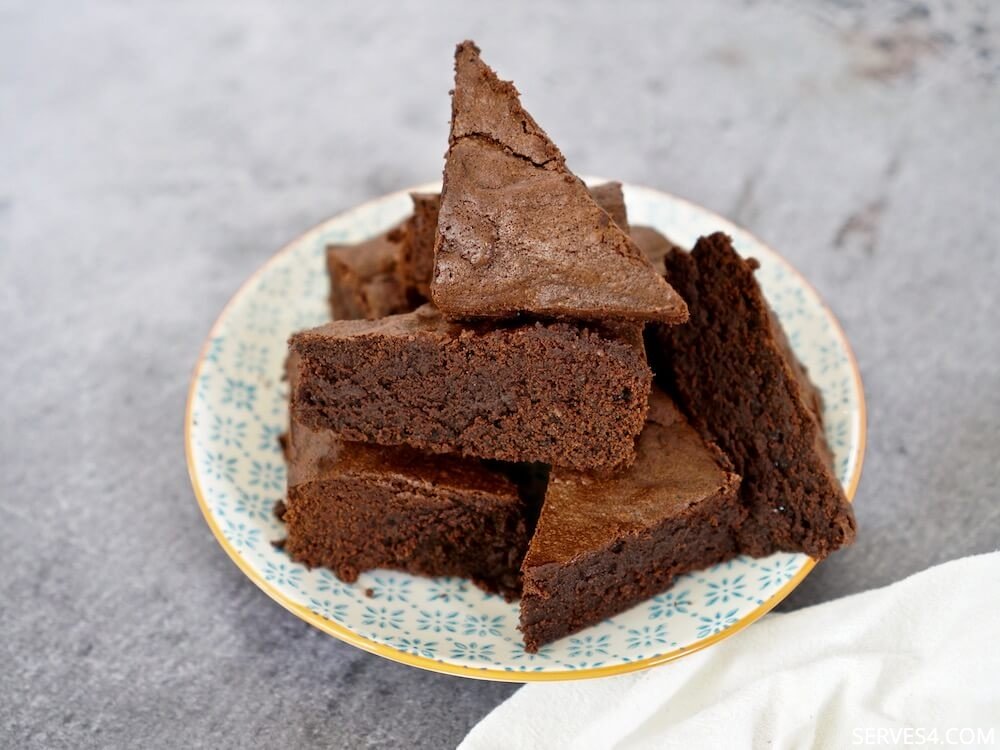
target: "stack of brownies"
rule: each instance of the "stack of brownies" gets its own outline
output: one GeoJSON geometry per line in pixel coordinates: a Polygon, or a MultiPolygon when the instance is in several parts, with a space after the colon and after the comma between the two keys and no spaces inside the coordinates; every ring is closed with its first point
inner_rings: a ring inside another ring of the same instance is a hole
{"type": "Polygon", "coordinates": [[[611,183],[588,189],[567,167],[560,151],[522,106],[517,91],[484,64],[474,43],[457,47],[450,136],[442,193],[413,195],[413,215],[375,240],[327,249],[334,322],[291,336],[288,363],[291,415],[285,550],[309,566],[326,566],[347,582],[364,570],[386,566],[428,576],[460,575],[510,599],[521,597],[521,629],[528,651],[613,615],[668,587],[676,576],[741,554],[766,555],[778,550],[801,551],[819,559],[854,539],[852,511],[834,474],[822,429],[820,396],[795,358],[754,277],[755,261],[741,259],[723,233],[701,238],[689,254],[649,227],[629,227],[620,184],[611,183]]]}

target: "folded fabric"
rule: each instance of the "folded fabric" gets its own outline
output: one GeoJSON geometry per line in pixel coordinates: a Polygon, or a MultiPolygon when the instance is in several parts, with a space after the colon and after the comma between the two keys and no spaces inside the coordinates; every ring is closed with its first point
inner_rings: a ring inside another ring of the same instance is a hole
{"type": "Polygon", "coordinates": [[[779,748],[929,745],[1000,746],[1000,551],[942,564],[892,585],[786,614],[774,614],[722,643],[671,663],[642,672],[596,680],[526,685],[480,722],[463,741],[459,750],[535,748],[611,748],[626,749],[677,747],[779,748]]]}

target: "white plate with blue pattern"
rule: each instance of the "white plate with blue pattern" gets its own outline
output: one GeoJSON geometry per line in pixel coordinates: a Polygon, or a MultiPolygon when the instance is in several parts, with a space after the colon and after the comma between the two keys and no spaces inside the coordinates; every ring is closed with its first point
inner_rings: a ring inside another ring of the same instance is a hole
{"type": "MultiPolygon", "coordinates": [[[[329,242],[357,242],[391,226],[411,210],[407,190],[371,201],[323,223],[286,246],[247,281],[226,306],[207,339],[192,378],[185,424],[187,462],[195,493],[210,528],[232,559],[266,593],[307,622],[345,641],[388,658],[435,671],[489,679],[520,681],[574,679],[623,673],[674,659],[728,637],[768,612],[798,584],[814,565],[802,554],[776,554],[764,559],[741,558],[679,578],[671,589],[623,613],[531,654],[524,651],[518,628],[518,605],[484,593],[462,578],[427,579],[384,569],[363,573],[355,584],[342,583],[330,571],[300,566],[271,544],[285,535],[272,510],[285,491],[285,468],[277,439],[287,423],[287,386],[281,379],[288,335],[329,319],[324,249],[329,242]]],[[[737,250],[760,261],[758,279],[787,331],[791,344],[824,394],[826,433],[835,455],[835,470],[852,498],[860,476],[865,440],[865,406],[859,371],[843,332],[814,289],[781,257],[744,230],[700,207],[656,190],[628,185],[624,188],[631,223],[654,226],[677,242],[690,247],[698,236],[720,230],[732,235],[737,250]]],[[[413,190],[436,191],[440,185],[427,184],[413,190]]]]}

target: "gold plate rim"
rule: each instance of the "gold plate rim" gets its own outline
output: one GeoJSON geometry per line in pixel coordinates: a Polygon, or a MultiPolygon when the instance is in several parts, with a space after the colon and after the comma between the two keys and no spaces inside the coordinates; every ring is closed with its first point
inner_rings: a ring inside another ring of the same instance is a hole
{"type": "MultiPolygon", "coordinates": [[[[637,661],[588,669],[545,672],[519,672],[451,664],[402,651],[366,638],[343,626],[321,617],[308,608],[293,601],[263,578],[226,539],[210,511],[197,475],[192,435],[197,382],[211,342],[224,322],[231,308],[253,283],[294,247],[324,230],[327,225],[352,213],[359,212],[371,205],[414,192],[426,191],[431,183],[426,183],[369,200],[322,222],[286,244],[245,280],[219,313],[201,347],[190,381],[184,419],[184,444],[188,472],[194,494],[206,522],[216,540],[240,570],[275,602],[316,628],[336,638],[368,652],[401,663],[438,673],[493,681],[516,682],[549,682],[588,679],[618,675],[650,668],[702,650],[734,635],[764,616],[790,594],[816,566],[812,558],[787,582],[763,603],[726,629],[685,647],[637,661]]],[[[710,214],[718,221],[721,231],[736,231],[751,236],[813,293],[834,326],[834,331],[848,357],[859,398],[860,425],[857,462],[845,489],[848,500],[853,501],[861,477],[867,442],[867,411],[863,385],[857,360],[839,320],[813,285],[786,259],[746,230],[705,208],[661,190],[641,186],[622,185],[661,195],[670,200],[710,214]]],[[[588,182],[599,182],[598,178],[587,178],[588,182]]]]}

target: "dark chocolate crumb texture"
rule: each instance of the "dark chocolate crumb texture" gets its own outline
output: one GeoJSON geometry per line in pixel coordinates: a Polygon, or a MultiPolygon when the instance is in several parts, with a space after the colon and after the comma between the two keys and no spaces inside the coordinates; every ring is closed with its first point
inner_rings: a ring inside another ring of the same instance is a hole
{"type": "Polygon", "coordinates": [[[715,439],[743,477],[741,496],[750,514],[739,535],[742,552],[761,557],[780,550],[804,552],[819,560],[855,539],[855,518],[831,465],[831,454],[822,430],[822,398],[791,349],[754,276],[757,261],[741,259],[724,233],[701,238],[690,253],[674,249],[665,256],[668,278],[687,300],[692,318],[685,327],[651,327],[649,351],[659,378],[675,395],[681,407],[703,433],[715,439]]]}
{"type": "Polygon", "coordinates": [[[634,441],[643,426],[651,380],[638,327],[629,325],[610,328],[562,323],[533,323],[498,326],[464,326],[447,321],[429,304],[412,313],[388,317],[378,321],[338,321],[293,335],[289,343],[301,369],[290,397],[294,416],[312,429],[331,429],[347,440],[388,445],[408,445],[429,452],[449,452],[514,462],[534,461],[579,469],[611,470],[629,465],[634,457],[634,441]]]}
{"type": "Polygon", "coordinates": [[[534,517],[518,488],[506,473],[479,460],[450,456],[429,457],[409,447],[389,447],[342,442],[331,431],[317,431],[292,423],[288,497],[283,516],[288,531],[283,549],[295,560],[308,565],[330,567],[343,581],[354,582],[360,572],[375,568],[391,568],[428,576],[454,575],[469,578],[488,591],[500,593],[509,600],[520,595],[520,566],[530,535],[534,517]]]}
{"type": "Polygon", "coordinates": [[[705,441],[686,421],[668,397],[654,387],[645,428],[638,441],[636,462],[625,472],[613,477],[601,479],[573,472],[553,470],[538,525],[523,564],[524,588],[521,604],[521,630],[528,651],[608,618],[667,588],[677,575],[724,561],[738,554],[736,532],[746,513],[737,496],[739,477],[730,471],[728,459],[713,445],[705,441]]]}
{"type": "MultiPolygon", "coordinates": [[[[453,456],[426,455],[406,446],[392,447],[346,442],[331,430],[313,430],[293,419],[282,443],[288,465],[288,497],[275,512],[286,525],[287,536],[281,545],[293,559],[311,567],[326,566],[345,582],[354,582],[361,571],[387,567],[427,576],[455,575],[472,579],[480,587],[511,600],[521,594],[520,566],[541,504],[548,472],[537,464],[512,464],[453,456]]],[[[294,353],[286,361],[286,371],[293,390],[301,371],[294,353]]]]}

